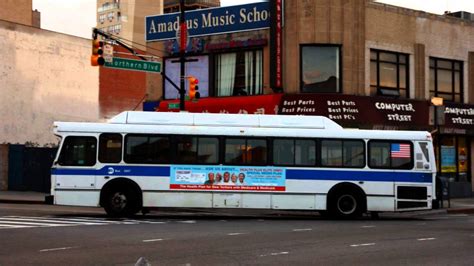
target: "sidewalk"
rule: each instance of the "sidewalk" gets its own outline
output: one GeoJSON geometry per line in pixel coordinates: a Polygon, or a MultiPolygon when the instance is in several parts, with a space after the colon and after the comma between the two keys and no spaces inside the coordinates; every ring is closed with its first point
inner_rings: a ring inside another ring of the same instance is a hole
{"type": "MultiPolygon", "coordinates": [[[[49,194],[40,192],[18,191],[0,191],[0,203],[19,204],[45,204],[45,197],[49,194]]],[[[444,211],[451,214],[470,214],[474,213],[474,197],[469,198],[461,198],[451,199],[449,208],[448,206],[448,202],[446,199],[443,203],[443,208],[436,210],[431,211],[438,213],[444,211]]],[[[426,213],[429,214],[430,210],[426,213]]]]}

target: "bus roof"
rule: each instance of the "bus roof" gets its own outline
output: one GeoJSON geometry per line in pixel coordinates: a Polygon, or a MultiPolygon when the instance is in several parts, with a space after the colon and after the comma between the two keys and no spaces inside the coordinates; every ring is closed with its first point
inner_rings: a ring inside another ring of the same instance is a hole
{"type": "Polygon", "coordinates": [[[242,114],[224,114],[204,113],[150,112],[127,111],[119,114],[108,121],[110,124],[126,124],[149,125],[171,125],[194,126],[215,126],[238,127],[253,127],[276,128],[329,129],[343,129],[340,125],[333,121],[323,116],[305,116],[283,115],[264,115],[242,114]]]}

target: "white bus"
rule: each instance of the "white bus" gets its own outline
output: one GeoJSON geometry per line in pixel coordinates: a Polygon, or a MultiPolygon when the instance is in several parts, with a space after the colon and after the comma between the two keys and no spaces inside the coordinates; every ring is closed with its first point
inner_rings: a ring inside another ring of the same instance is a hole
{"type": "Polygon", "coordinates": [[[355,217],[367,212],[393,212],[431,209],[435,196],[435,178],[436,168],[431,136],[429,132],[344,129],[336,123],[324,117],[311,116],[253,115],[190,113],[124,112],[104,123],[54,122],[54,133],[61,138],[60,147],[52,168],[51,197],[56,205],[92,206],[103,207],[110,216],[129,216],[152,207],[231,208],[271,209],[286,210],[315,210],[341,217],[355,217]]]}

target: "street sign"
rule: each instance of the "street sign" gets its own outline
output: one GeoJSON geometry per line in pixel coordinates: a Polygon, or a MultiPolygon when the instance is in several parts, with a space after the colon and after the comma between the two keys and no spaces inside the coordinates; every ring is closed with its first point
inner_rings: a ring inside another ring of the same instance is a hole
{"type": "Polygon", "coordinates": [[[103,53],[103,57],[105,61],[105,62],[112,63],[113,59],[113,46],[109,44],[105,44],[104,46],[103,53]]]}
{"type": "Polygon", "coordinates": [[[179,109],[180,107],[180,103],[169,103],[168,105],[168,109],[179,109]]]}
{"type": "Polygon", "coordinates": [[[120,69],[138,71],[143,71],[147,72],[160,73],[162,68],[161,65],[163,64],[160,62],[156,62],[137,60],[130,59],[120,58],[115,57],[111,63],[107,62],[105,62],[104,67],[120,69]]]}

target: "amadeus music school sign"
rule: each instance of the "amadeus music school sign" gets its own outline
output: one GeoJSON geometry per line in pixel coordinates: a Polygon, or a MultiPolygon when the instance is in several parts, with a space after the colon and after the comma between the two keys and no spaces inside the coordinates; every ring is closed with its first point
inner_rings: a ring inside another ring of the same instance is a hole
{"type": "MultiPolygon", "coordinates": [[[[186,20],[188,31],[188,36],[191,37],[209,35],[265,29],[270,27],[270,7],[269,2],[256,3],[229,7],[213,8],[190,11],[186,12],[186,20]]],[[[180,13],[174,13],[170,14],[151,16],[146,17],[146,41],[161,41],[176,38],[179,27],[180,13]]]]}

